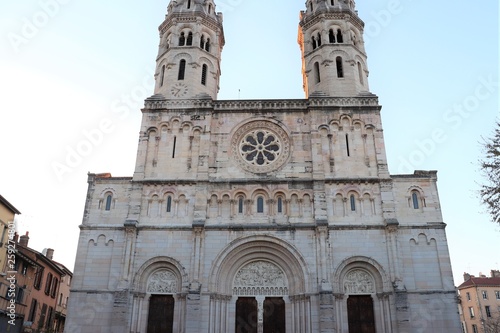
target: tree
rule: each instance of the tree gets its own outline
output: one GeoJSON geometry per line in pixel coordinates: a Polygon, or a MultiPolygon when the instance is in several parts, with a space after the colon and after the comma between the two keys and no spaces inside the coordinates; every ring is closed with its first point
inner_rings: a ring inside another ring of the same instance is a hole
{"type": "Polygon", "coordinates": [[[497,315],[485,321],[484,330],[485,328],[485,333],[500,333],[500,314],[497,314],[497,315]]]}
{"type": "Polygon", "coordinates": [[[494,222],[500,224],[500,120],[496,123],[496,128],[492,137],[484,139],[483,148],[485,156],[481,161],[480,159],[481,170],[486,180],[486,184],[481,184],[480,194],[481,202],[485,205],[488,212],[494,222]]]}

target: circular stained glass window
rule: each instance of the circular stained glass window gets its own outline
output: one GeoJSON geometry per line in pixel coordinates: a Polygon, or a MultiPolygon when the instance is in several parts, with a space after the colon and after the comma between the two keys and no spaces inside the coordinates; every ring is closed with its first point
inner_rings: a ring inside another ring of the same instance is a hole
{"type": "Polygon", "coordinates": [[[276,170],[284,164],[288,158],[289,154],[289,140],[285,131],[280,127],[270,122],[264,121],[255,121],[244,125],[236,131],[232,141],[233,153],[237,158],[239,165],[246,170],[256,173],[264,173],[276,170]]]}

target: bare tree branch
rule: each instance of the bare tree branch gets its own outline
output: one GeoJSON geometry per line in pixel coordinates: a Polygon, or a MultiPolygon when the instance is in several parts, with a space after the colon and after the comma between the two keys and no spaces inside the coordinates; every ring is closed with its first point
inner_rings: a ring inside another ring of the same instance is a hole
{"type": "Polygon", "coordinates": [[[500,224],[500,121],[497,121],[496,127],[492,137],[484,139],[483,140],[484,159],[480,160],[481,172],[485,181],[481,186],[480,192],[479,192],[481,201],[485,207],[493,222],[500,224]]]}

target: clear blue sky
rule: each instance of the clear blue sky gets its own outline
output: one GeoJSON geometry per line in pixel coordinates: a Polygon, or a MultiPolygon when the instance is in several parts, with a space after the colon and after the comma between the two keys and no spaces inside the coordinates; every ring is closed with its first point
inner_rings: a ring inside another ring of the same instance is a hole
{"type": "MultiPolygon", "coordinates": [[[[18,228],[21,233],[30,232],[30,246],[40,251],[47,247],[55,248],[55,258],[72,269],[85,200],[87,172],[110,172],[115,176],[132,176],[134,167],[141,113],[142,100],[152,94],[152,80],[158,43],[157,28],[164,18],[168,1],[26,0],[22,1],[3,1],[0,7],[0,138],[3,159],[0,168],[0,192],[21,211],[18,228]],[[104,134],[89,145],[87,135],[97,130],[104,134]],[[70,154],[78,148],[87,150],[80,160],[70,154]],[[67,165],[67,169],[54,172],[54,165],[67,165]]],[[[380,97],[390,173],[407,173],[414,169],[438,170],[440,194],[456,283],[460,283],[464,270],[474,274],[500,268],[500,228],[490,222],[477,197],[481,137],[491,133],[498,114],[498,2],[490,0],[481,2],[464,1],[357,0],[357,8],[366,25],[365,38],[367,43],[370,89],[380,97]]],[[[223,11],[226,43],[223,53],[220,99],[237,99],[239,89],[241,99],[288,98],[303,98],[300,55],[297,39],[298,15],[305,1],[277,0],[226,0],[217,2],[219,11],[223,11]]]]}

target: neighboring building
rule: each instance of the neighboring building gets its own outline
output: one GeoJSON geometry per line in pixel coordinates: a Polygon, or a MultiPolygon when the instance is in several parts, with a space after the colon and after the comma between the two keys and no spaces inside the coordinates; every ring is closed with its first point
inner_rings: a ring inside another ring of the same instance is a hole
{"type": "Polygon", "coordinates": [[[55,263],[64,271],[64,275],[61,278],[59,286],[59,294],[58,294],[56,311],[55,320],[55,332],[64,332],[64,328],[67,314],[67,306],[69,298],[70,290],[71,286],[71,282],[73,275],[71,271],[66,267],[59,263],[55,263]]]}
{"type": "Polygon", "coordinates": [[[5,312],[10,312],[9,306],[11,306],[11,299],[13,299],[15,303],[15,326],[12,325],[12,317],[7,317],[0,325],[0,332],[23,332],[23,326],[28,316],[29,306],[33,289],[33,278],[35,277],[36,273],[42,266],[31,259],[27,256],[20,252],[16,251],[15,259],[16,267],[0,279],[0,308],[3,310],[9,310],[5,312]],[[11,279],[14,274],[15,278],[15,289],[11,289],[11,279]]]}
{"type": "Polygon", "coordinates": [[[25,301],[27,308],[24,324],[26,332],[34,332],[38,333],[49,332],[53,332],[55,325],[57,301],[61,279],[66,274],[64,270],[60,268],[59,264],[52,260],[53,250],[49,249],[45,255],[28,247],[29,237],[28,233],[19,237],[19,241],[16,246],[18,253],[27,258],[36,266],[36,270],[30,278],[30,292],[25,301]]]}
{"type": "MultiPolygon", "coordinates": [[[[19,236],[15,234],[10,244],[15,244],[15,266],[7,269],[4,276],[0,279],[0,307],[3,311],[7,310],[5,315],[7,319],[0,322],[0,332],[32,333],[53,332],[63,332],[65,317],[65,309],[61,309],[57,301],[61,292],[68,297],[70,289],[67,285],[71,279],[72,273],[62,265],[52,260],[54,250],[48,248],[45,254],[40,253],[28,247],[29,234],[19,236]],[[15,313],[14,326],[9,323],[13,318],[8,316],[10,310],[9,306],[13,302],[15,306],[15,313]],[[59,281],[66,281],[64,284],[59,281]]],[[[64,304],[68,304],[66,298],[64,304]]]]}
{"type": "Polygon", "coordinates": [[[458,288],[460,296],[461,316],[463,331],[467,333],[500,333],[500,271],[492,269],[490,278],[482,274],[478,277],[465,273],[464,276],[464,282],[458,288]]]}
{"type": "Polygon", "coordinates": [[[436,171],[420,171],[407,175],[389,175],[378,98],[369,91],[362,22],[352,0],[308,0],[300,19],[299,42],[302,49],[305,99],[283,100],[217,100],[224,37],[221,13],[216,13],[214,0],[171,0],[165,20],[160,27],[160,47],[157,59],[155,95],[145,101],[134,177],[113,177],[109,174],[89,174],[86,205],[82,221],[65,333],[125,332],[136,333],[202,332],[377,333],[459,332],[460,326],[445,229],[438,195],[436,171]]]}

